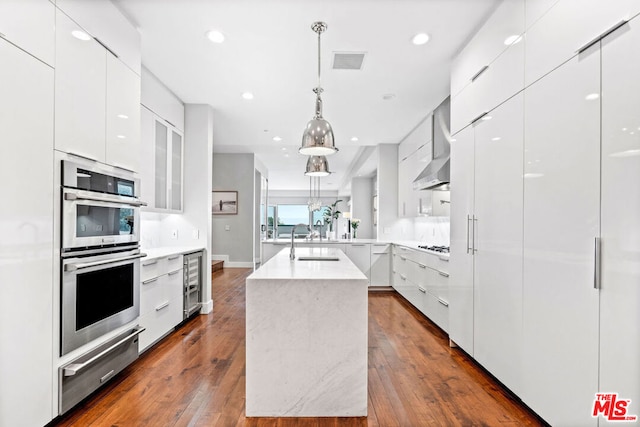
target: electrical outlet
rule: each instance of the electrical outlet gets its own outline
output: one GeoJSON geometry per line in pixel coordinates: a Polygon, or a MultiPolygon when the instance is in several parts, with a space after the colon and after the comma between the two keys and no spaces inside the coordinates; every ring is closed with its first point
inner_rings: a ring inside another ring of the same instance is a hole
{"type": "Polygon", "coordinates": [[[225,225],[225,231],[230,231],[230,225],[225,225]]]}
{"type": "Polygon", "coordinates": [[[177,239],[178,237],[178,231],[177,229],[173,229],[172,231],[171,229],[171,238],[173,239],[177,239]]]}
{"type": "Polygon", "coordinates": [[[192,237],[195,239],[199,239],[199,229],[193,229],[192,233],[192,237]]]}

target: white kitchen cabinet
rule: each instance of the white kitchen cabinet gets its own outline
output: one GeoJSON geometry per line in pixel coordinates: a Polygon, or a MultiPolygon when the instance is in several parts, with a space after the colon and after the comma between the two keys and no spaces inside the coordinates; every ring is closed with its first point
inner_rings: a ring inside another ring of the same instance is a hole
{"type": "Polygon", "coordinates": [[[560,0],[552,7],[533,25],[527,30],[526,39],[526,54],[525,85],[529,85],[576,55],[577,51],[594,39],[601,35],[624,19],[629,19],[640,13],[640,3],[636,0],[620,0],[605,2],[598,0],[560,0]]]}
{"type": "Polygon", "coordinates": [[[367,278],[370,282],[371,276],[371,253],[370,244],[362,243],[352,243],[346,245],[346,255],[367,278]]]}
{"type": "MultiPolygon", "coordinates": [[[[640,337],[637,332],[637,327],[640,323],[640,241],[640,188],[640,100],[637,95],[640,91],[640,51],[640,18],[635,19],[602,41],[602,92],[601,233],[602,243],[600,309],[600,392],[618,392],[621,399],[631,399],[629,414],[640,415],[640,337]]],[[[600,426],[605,421],[601,417],[600,426]]]]}
{"type": "Polygon", "coordinates": [[[522,287],[523,157],[524,95],[520,93],[489,113],[493,118],[474,126],[475,139],[474,160],[474,199],[471,224],[474,265],[473,290],[474,358],[515,393],[521,391],[522,327],[522,287]]]}
{"type": "Polygon", "coordinates": [[[3,101],[0,105],[0,128],[4,137],[0,147],[0,187],[5,203],[0,218],[0,324],[0,426],[43,426],[53,418],[53,353],[54,343],[52,333],[53,311],[53,186],[51,182],[53,174],[53,140],[54,70],[6,41],[0,38],[0,91],[3,101]]]}
{"type": "Polygon", "coordinates": [[[182,209],[183,187],[183,137],[182,133],[145,107],[141,105],[140,109],[141,121],[141,151],[144,158],[150,160],[143,163],[141,170],[142,199],[149,205],[144,209],[180,212],[182,209]]]}
{"type": "Polygon", "coordinates": [[[391,244],[378,244],[374,243],[370,245],[370,261],[371,265],[370,270],[370,286],[374,287],[378,286],[387,287],[391,285],[390,269],[391,267],[391,244]]]}
{"type": "Polygon", "coordinates": [[[594,396],[598,389],[598,292],[594,287],[594,239],[599,236],[600,196],[600,102],[587,95],[600,93],[600,50],[595,46],[584,54],[575,57],[525,90],[524,222],[523,345],[523,381],[522,400],[552,425],[596,425],[597,420],[591,417],[594,396]]]}
{"type": "Polygon", "coordinates": [[[139,324],[146,329],[140,336],[139,351],[142,352],[171,331],[183,320],[183,272],[182,255],[175,254],[163,257],[141,261],[141,270],[140,313],[139,324]]]}
{"type": "Polygon", "coordinates": [[[419,216],[419,202],[422,191],[413,190],[413,182],[432,159],[431,151],[432,153],[433,123],[433,116],[430,114],[405,138],[399,146],[398,183],[398,215],[401,217],[408,217],[410,218],[419,216]]]}
{"type": "Polygon", "coordinates": [[[449,298],[449,331],[451,339],[476,359],[495,376],[515,392],[521,388],[521,358],[522,330],[520,320],[522,316],[522,209],[523,110],[523,95],[520,93],[489,113],[490,120],[480,120],[457,134],[452,144],[451,195],[451,274],[449,298]]]}
{"type": "Polygon", "coordinates": [[[141,37],[138,31],[110,0],[55,0],[56,6],[80,25],[89,33],[117,55],[119,59],[137,75],[141,75],[141,37]]]}
{"type": "Polygon", "coordinates": [[[451,177],[450,256],[449,319],[449,336],[457,345],[473,356],[474,341],[473,330],[474,309],[473,300],[474,285],[473,281],[474,261],[471,245],[472,213],[474,209],[474,153],[475,149],[474,138],[474,128],[470,125],[455,135],[455,141],[451,143],[451,177]]]}
{"type": "Polygon", "coordinates": [[[55,45],[55,6],[49,0],[41,0],[21,1],[17,0],[9,1],[0,1],[0,36],[48,64],[54,67],[55,45]]]}
{"type": "Polygon", "coordinates": [[[525,0],[525,9],[526,29],[528,29],[539,19],[553,7],[559,0],[525,0]]]}
{"type": "Polygon", "coordinates": [[[107,72],[106,79],[106,163],[118,167],[134,171],[139,171],[141,154],[140,133],[140,77],[114,56],[108,53],[106,66],[107,72]]]}
{"type": "Polygon", "coordinates": [[[83,40],[73,36],[72,31],[85,31],[62,12],[57,11],[55,94],[55,146],[57,150],[74,154],[133,171],[137,171],[139,167],[140,151],[140,80],[138,76],[94,39],[83,40]]]}
{"type": "Polygon", "coordinates": [[[105,158],[106,70],[106,58],[107,52],[95,39],[81,40],[71,33],[84,30],[60,11],[56,11],[56,60],[55,83],[55,148],[61,151],[75,154],[95,160],[104,162],[105,158]]]}
{"type": "Polygon", "coordinates": [[[454,61],[452,66],[451,81],[451,94],[453,98],[460,93],[485,66],[489,66],[508,46],[505,42],[508,37],[521,35],[525,28],[525,0],[505,0],[500,4],[454,61]]]}

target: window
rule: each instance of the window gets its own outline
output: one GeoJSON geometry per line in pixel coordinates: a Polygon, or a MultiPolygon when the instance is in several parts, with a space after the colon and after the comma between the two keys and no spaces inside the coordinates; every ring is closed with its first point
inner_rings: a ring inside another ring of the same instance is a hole
{"type": "MultiPolygon", "coordinates": [[[[297,224],[304,224],[309,225],[310,218],[314,229],[321,233],[324,233],[324,221],[323,214],[327,206],[322,206],[319,211],[314,211],[311,219],[307,205],[292,205],[280,204],[276,206],[270,206],[268,212],[268,229],[272,231],[275,227],[275,235],[278,237],[290,237],[293,226],[297,224]],[[273,218],[277,218],[277,224],[273,225],[273,218]],[[319,230],[316,224],[320,225],[319,230]]],[[[306,231],[301,228],[296,230],[296,236],[304,234],[306,235],[306,231]]]]}

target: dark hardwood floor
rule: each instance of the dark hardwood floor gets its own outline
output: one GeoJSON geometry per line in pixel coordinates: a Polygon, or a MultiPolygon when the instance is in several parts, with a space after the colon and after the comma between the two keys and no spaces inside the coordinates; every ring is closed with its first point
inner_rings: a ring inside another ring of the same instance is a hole
{"type": "Polygon", "coordinates": [[[543,424],[532,412],[516,400],[460,350],[450,348],[445,334],[398,295],[393,292],[374,292],[369,294],[369,360],[368,377],[369,403],[368,418],[244,418],[245,376],[245,278],[252,270],[226,268],[212,275],[214,310],[212,314],[195,317],[147,352],[107,385],[67,414],[51,424],[57,426],[283,426],[535,426],[543,424]]]}

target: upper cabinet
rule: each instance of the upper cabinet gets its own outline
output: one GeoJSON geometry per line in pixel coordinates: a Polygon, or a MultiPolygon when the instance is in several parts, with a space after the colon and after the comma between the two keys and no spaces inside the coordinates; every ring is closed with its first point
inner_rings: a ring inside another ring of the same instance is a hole
{"type": "Polygon", "coordinates": [[[115,54],[128,67],[138,75],[141,75],[141,37],[135,27],[128,21],[110,0],[56,0],[56,6],[63,11],[103,45],[115,54]]]}
{"type": "Polygon", "coordinates": [[[560,0],[528,29],[526,35],[526,63],[525,84],[528,86],[563,63],[571,58],[584,48],[618,26],[624,20],[628,20],[640,12],[640,3],[636,0],[620,0],[605,2],[601,0],[560,0]]]}
{"type": "Polygon", "coordinates": [[[433,115],[430,114],[401,142],[398,148],[398,215],[401,217],[415,217],[419,215],[420,192],[413,190],[413,182],[427,165],[431,159],[432,142],[433,132],[433,115]]]}
{"type": "Polygon", "coordinates": [[[55,94],[55,148],[61,151],[71,153],[137,172],[140,155],[139,144],[139,129],[140,77],[87,32],[62,12],[57,10],[55,94]]]}
{"type": "Polygon", "coordinates": [[[5,39],[46,63],[53,66],[55,53],[55,7],[49,0],[41,0],[21,1],[15,0],[13,1],[0,1],[0,37],[5,39]]]}
{"type": "Polygon", "coordinates": [[[523,36],[525,25],[525,8],[523,0],[504,0],[454,62],[452,70],[451,87],[451,129],[452,135],[471,123],[479,116],[491,110],[524,88],[523,73],[524,69],[525,47],[523,36]]]}

